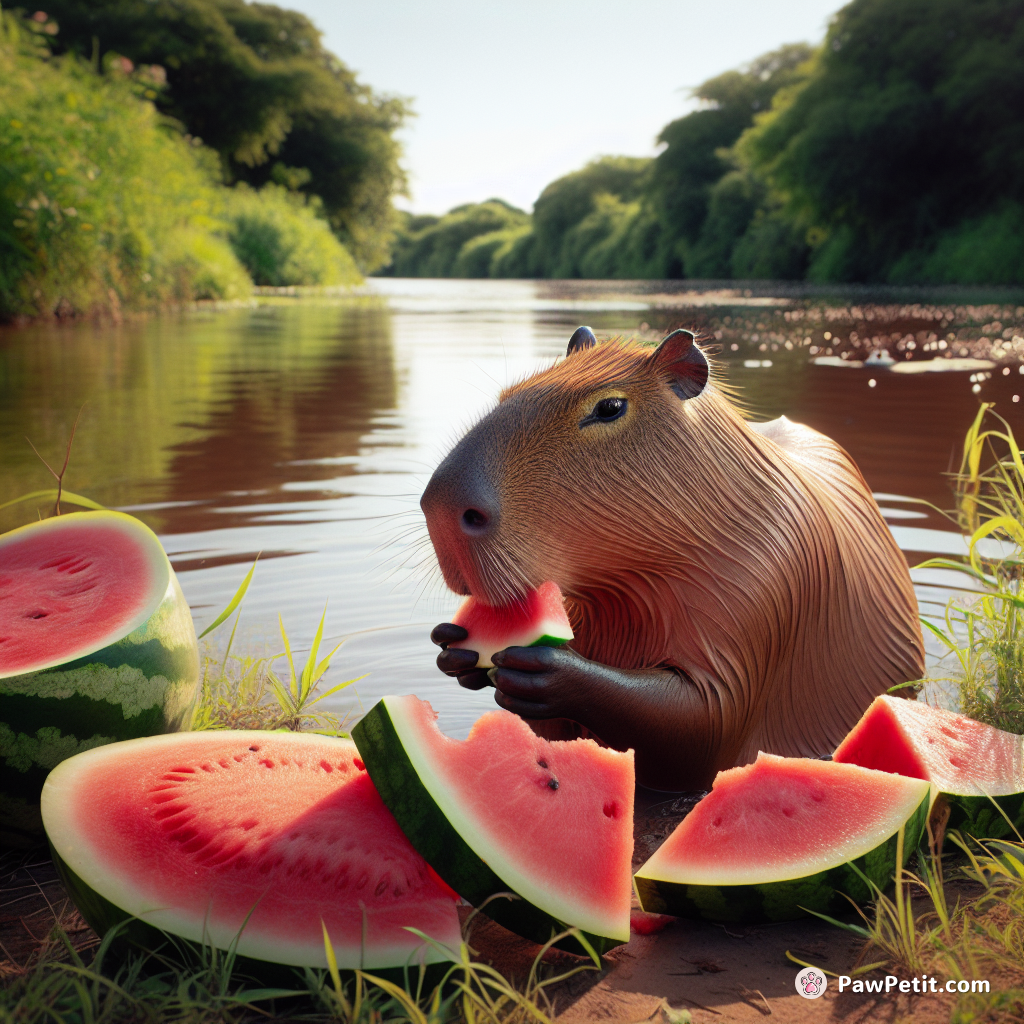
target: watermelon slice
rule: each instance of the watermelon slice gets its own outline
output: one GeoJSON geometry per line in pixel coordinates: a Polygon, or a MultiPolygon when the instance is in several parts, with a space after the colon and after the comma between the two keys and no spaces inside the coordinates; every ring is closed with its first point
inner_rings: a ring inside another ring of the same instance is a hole
{"type": "Polygon", "coordinates": [[[561,592],[555,583],[548,581],[532,592],[522,602],[508,606],[489,606],[471,596],[465,600],[452,618],[452,622],[465,628],[469,635],[465,640],[449,643],[448,647],[469,649],[478,652],[477,668],[493,667],[492,656],[496,652],[512,646],[561,646],[572,640],[574,635],[564,608],[561,592]]]}
{"type": "Polygon", "coordinates": [[[918,701],[883,695],[876,698],[836,751],[833,760],[929,781],[947,798],[950,808],[948,827],[962,829],[977,838],[1002,838],[1013,834],[1010,825],[993,803],[998,804],[1018,829],[1024,829],[1024,737],[1008,733],[953,712],[918,701]]]}
{"type": "Polygon", "coordinates": [[[65,758],[100,744],[188,727],[199,683],[198,645],[189,609],[159,540],[143,523],[121,512],[93,511],[61,515],[0,535],[0,753],[4,777],[0,789],[0,843],[27,847],[44,841],[39,813],[39,796],[47,772],[65,758]]]}
{"type": "MultiPolygon", "coordinates": [[[[448,885],[477,907],[497,893],[514,893],[519,899],[494,898],[482,908],[487,915],[522,936],[543,944],[567,926],[577,926],[600,952],[629,939],[634,771],[632,751],[620,754],[588,739],[550,742],[540,738],[518,717],[505,711],[493,711],[478,719],[465,742],[445,737],[436,726],[436,716],[429,704],[410,695],[385,697],[353,728],[353,737],[376,787],[409,839],[448,885]]],[[[563,940],[569,948],[581,949],[573,940],[563,940]]]]}
{"type": "MultiPolygon", "coordinates": [[[[328,931],[340,968],[400,967],[416,956],[432,962],[445,958],[406,928],[414,927],[456,951],[461,940],[455,895],[437,879],[406,839],[381,801],[351,742],[312,734],[245,731],[209,731],[135,739],[92,749],[61,763],[48,777],[42,795],[43,819],[62,878],[84,917],[100,934],[129,916],[172,935],[226,950],[238,936],[237,953],[253,960],[296,966],[326,967],[322,922],[328,931]]],[[[135,940],[151,948],[156,935],[136,925],[135,940]]]]}
{"type": "Polygon", "coordinates": [[[852,864],[881,888],[894,876],[899,832],[904,831],[903,859],[915,850],[929,813],[931,788],[927,782],[825,761],[760,754],[754,763],[718,773],[710,794],[701,800],[634,877],[643,911],[719,921],[784,920],[799,917],[806,910],[829,912],[849,907],[842,893],[864,902],[872,895],[852,864]]]}

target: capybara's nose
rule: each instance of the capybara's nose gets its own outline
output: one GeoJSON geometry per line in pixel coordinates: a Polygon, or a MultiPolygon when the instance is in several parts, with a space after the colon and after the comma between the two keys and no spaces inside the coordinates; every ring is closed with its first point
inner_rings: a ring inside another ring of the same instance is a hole
{"type": "Polygon", "coordinates": [[[434,473],[421,499],[421,507],[424,511],[432,538],[459,534],[474,539],[481,539],[493,533],[499,520],[499,503],[496,491],[481,468],[451,457],[443,462],[434,473]]]}
{"type": "Polygon", "coordinates": [[[471,536],[478,536],[487,532],[492,518],[483,510],[471,507],[463,512],[459,523],[464,533],[471,536]]]}

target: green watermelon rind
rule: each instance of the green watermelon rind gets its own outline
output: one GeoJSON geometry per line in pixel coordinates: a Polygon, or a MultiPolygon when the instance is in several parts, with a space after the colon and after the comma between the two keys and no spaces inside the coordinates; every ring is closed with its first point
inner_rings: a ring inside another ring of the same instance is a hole
{"type": "Polygon", "coordinates": [[[119,740],[189,729],[199,689],[199,650],[189,606],[158,538],[142,523],[122,513],[74,513],[76,523],[88,522],[85,517],[117,518],[119,524],[139,533],[166,582],[164,593],[149,615],[126,636],[96,651],[56,666],[0,678],[0,763],[3,781],[0,788],[0,844],[17,848],[41,846],[45,841],[39,810],[39,798],[47,773],[63,760],[92,747],[119,740]]]}
{"type": "Polygon", "coordinates": [[[956,794],[941,789],[939,794],[949,802],[950,814],[946,827],[946,832],[957,830],[977,839],[1017,839],[1019,834],[1024,835],[1024,791],[994,796],[956,794]]]}
{"type": "MultiPolygon", "coordinates": [[[[119,929],[113,952],[124,958],[132,949],[198,963],[209,962],[211,947],[161,930],[118,907],[92,888],[73,871],[50,843],[50,853],[59,878],[86,923],[102,938],[115,927],[119,929]]],[[[302,967],[235,954],[234,973],[252,978],[267,986],[289,987],[299,992],[307,991],[302,967]]],[[[365,972],[408,987],[407,976],[415,983],[419,976],[419,966],[412,964],[406,967],[367,968],[365,972]]],[[[451,968],[451,961],[444,960],[425,964],[424,983],[428,990],[442,981],[451,968]]],[[[342,966],[339,971],[343,977],[351,977],[356,969],[342,966]]],[[[219,950],[221,957],[227,951],[219,950]]]]}
{"type": "Polygon", "coordinates": [[[875,847],[851,861],[806,876],[744,885],[702,885],[674,882],[644,877],[641,869],[634,877],[634,886],[644,911],[725,923],[786,921],[806,916],[807,910],[831,915],[851,908],[847,895],[857,903],[867,903],[875,895],[855,868],[882,890],[894,878],[900,830],[904,833],[903,865],[923,839],[933,799],[932,791],[926,791],[921,801],[903,825],[875,847]]]}
{"type": "Polygon", "coordinates": [[[545,634],[529,644],[528,647],[538,647],[542,646],[553,647],[559,647],[564,646],[572,640],[574,636],[564,637],[559,637],[545,634]]]}
{"type": "MultiPolygon", "coordinates": [[[[351,734],[373,783],[410,842],[444,881],[464,899],[502,926],[540,945],[572,926],[531,903],[507,883],[473,850],[434,800],[409,757],[390,714],[385,698],[377,703],[353,728],[351,734]]],[[[600,954],[627,941],[621,937],[607,936],[580,929],[586,941],[600,954]]],[[[588,950],[570,935],[556,943],[561,948],[587,956],[588,950]]]]}

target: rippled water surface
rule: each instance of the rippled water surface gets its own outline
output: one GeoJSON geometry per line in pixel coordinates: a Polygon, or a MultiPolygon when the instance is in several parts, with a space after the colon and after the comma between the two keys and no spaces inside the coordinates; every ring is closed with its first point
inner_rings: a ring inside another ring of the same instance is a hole
{"type": "MultiPolygon", "coordinates": [[[[804,335],[825,349],[820,326],[803,320],[788,333],[776,329],[783,312],[809,306],[794,298],[727,294],[680,298],[637,287],[504,282],[374,281],[363,295],[333,300],[271,300],[252,308],[202,311],[116,326],[92,324],[8,330],[0,334],[0,502],[49,485],[47,473],[24,439],[27,435],[51,463],[60,462],[70,425],[84,406],[66,483],[70,489],[140,516],[161,535],[201,629],[225,605],[258,551],[263,553],[242,615],[241,646],[260,653],[278,650],[278,614],[298,647],[307,642],[326,603],[328,635],[351,635],[327,677],[328,686],[363,673],[367,678],[331,700],[331,710],[354,713],[384,693],[414,692],[433,701],[447,730],[461,734],[492,701],[488,693],[466,693],[437,672],[427,633],[459,603],[438,581],[418,504],[419,495],[445,449],[494,402],[499,388],[560,356],[574,327],[587,322],[602,336],[639,334],[652,339],[679,323],[725,326],[719,370],[755,419],[787,415],[835,437],[859,463],[912,565],[928,552],[961,550],[962,542],[943,519],[905,498],[920,498],[948,508],[951,495],[942,474],[952,467],[980,398],[991,401],[1024,431],[1022,375],[997,369],[975,394],[967,371],[913,374],[813,364],[804,335]]],[[[941,577],[918,575],[922,600],[944,600],[941,577]]],[[[35,511],[24,506],[0,512],[0,529],[17,526],[35,511]]]]}

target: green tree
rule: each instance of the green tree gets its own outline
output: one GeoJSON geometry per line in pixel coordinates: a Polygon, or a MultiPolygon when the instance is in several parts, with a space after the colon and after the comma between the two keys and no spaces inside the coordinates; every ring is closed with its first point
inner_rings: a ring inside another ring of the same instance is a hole
{"type": "Polygon", "coordinates": [[[898,280],[1020,283],[1024,278],[1024,61],[1024,0],[855,0],[835,15],[824,44],[805,83],[777,95],[775,107],[738,143],[737,152],[748,169],[766,178],[784,201],[787,220],[819,240],[808,274],[818,280],[898,280]],[[984,240],[992,236],[996,253],[984,240]]]}
{"type": "Polygon", "coordinates": [[[364,269],[386,264],[395,221],[390,198],[406,184],[398,163],[399,149],[394,133],[408,111],[400,99],[378,96],[322,45],[319,32],[306,16],[268,4],[245,3],[241,0],[52,0],[47,9],[61,24],[52,44],[57,51],[71,50],[102,65],[103,54],[113,51],[135,62],[164,68],[169,88],[152,94],[157,105],[220,154],[228,178],[258,185],[289,178],[289,168],[307,172],[291,178],[305,193],[321,196],[330,224],[364,269]]]}
{"type": "MultiPolygon", "coordinates": [[[[728,150],[761,112],[768,110],[777,91],[801,79],[801,68],[814,52],[807,44],[791,44],[762,56],[741,70],[732,70],[708,80],[694,90],[693,95],[704,107],[668,124],[657,138],[666,148],[655,160],[644,202],[650,211],[649,221],[659,225],[657,242],[649,242],[655,277],[730,277],[728,255],[723,259],[709,255],[721,242],[719,234],[708,235],[701,246],[702,231],[708,218],[712,190],[733,168],[728,150]]],[[[737,236],[742,235],[756,207],[750,207],[737,236]]],[[[742,207],[733,203],[731,216],[735,217],[742,207]]],[[[734,185],[725,198],[736,199],[734,185]]]]}
{"type": "MultiPolygon", "coordinates": [[[[578,236],[574,242],[569,240],[570,233],[596,210],[597,196],[610,195],[627,204],[641,198],[650,159],[618,156],[597,158],[580,170],[561,177],[545,187],[535,204],[533,215],[534,238],[531,249],[532,265],[522,268],[526,273],[520,276],[558,277],[580,277],[580,256],[578,236]]],[[[588,229],[587,235],[594,244],[603,236],[588,229]]]]}

